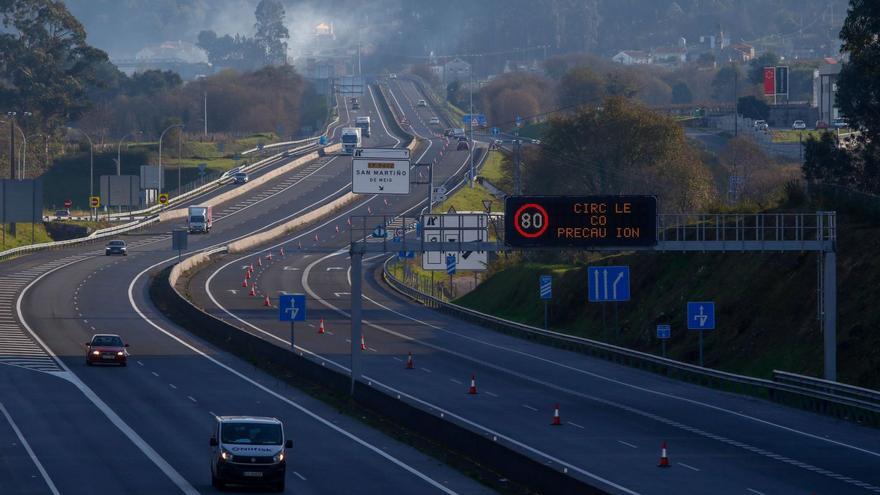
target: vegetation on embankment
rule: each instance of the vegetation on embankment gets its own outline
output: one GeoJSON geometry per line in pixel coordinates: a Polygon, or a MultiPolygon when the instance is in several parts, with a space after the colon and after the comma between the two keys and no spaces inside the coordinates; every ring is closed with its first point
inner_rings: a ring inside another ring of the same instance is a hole
{"type": "MultiPolygon", "coordinates": [[[[499,263],[495,275],[456,302],[467,307],[536,326],[543,326],[543,305],[538,296],[538,277],[542,274],[553,274],[553,299],[550,303],[550,328],[659,355],[661,346],[655,335],[656,324],[672,324],[672,338],[667,343],[667,357],[695,364],[698,359],[698,334],[685,328],[686,301],[715,301],[717,330],[707,332],[704,340],[705,366],[760,377],[769,377],[774,368],[821,377],[823,364],[823,343],[817,319],[817,255],[813,253],[726,253],[618,253],[607,255],[572,253],[557,257],[517,255],[499,263]],[[630,265],[632,300],[628,302],[599,304],[587,302],[587,265],[630,265]]],[[[875,306],[880,297],[880,260],[873,254],[880,250],[880,225],[840,213],[838,220],[838,371],[840,381],[880,389],[880,332],[880,313],[875,306]]]]}

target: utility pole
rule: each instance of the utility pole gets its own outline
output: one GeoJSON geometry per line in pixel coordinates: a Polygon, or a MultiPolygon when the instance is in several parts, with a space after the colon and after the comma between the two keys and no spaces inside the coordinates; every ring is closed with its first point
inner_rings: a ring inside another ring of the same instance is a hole
{"type": "Polygon", "coordinates": [[[8,112],[7,114],[10,118],[10,179],[14,180],[16,176],[15,157],[15,120],[16,112],[8,112]]]}
{"type": "Polygon", "coordinates": [[[738,73],[735,65],[733,63],[732,66],[734,73],[734,94],[733,92],[734,111],[735,137],[739,136],[738,135],[738,101],[737,97],[738,91],[738,73]]]}
{"type": "Polygon", "coordinates": [[[207,106],[207,92],[203,90],[204,104],[204,135],[206,138],[208,133],[207,106]]]}

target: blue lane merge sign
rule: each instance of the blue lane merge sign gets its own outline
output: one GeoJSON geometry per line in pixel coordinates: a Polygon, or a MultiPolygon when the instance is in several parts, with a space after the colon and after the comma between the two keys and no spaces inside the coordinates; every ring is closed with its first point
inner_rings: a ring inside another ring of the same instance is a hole
{"type": "Polygon", "coordinates": [[[544,300],[552,299],[552,275],[541,275],[539,284],[540,292],[540,298],[544,300]]]}
{"type": "Polygon", "coordinates": [[[656,330],[656,334],[657,338],[663,340],[670,339],[671,335],[671,325],[657,325],[656,330]]]}
{"type": "Polygon", "coordinates": [[[410,259],[414,258],[414,251],[399,251],[398,254],[398,258],[403,259],[410,259]]]}
{"type": "Polygon", "coordinates": [[[715,329],[715,309],[714,302],[704,302],[687,302],[687,328],[691,330],[710,330],[715,329]]]}
{"type": "Polygon", "coordinates": [[[456,267],[457,263],[456,256],[452,254],[446,255],[446,270],[448,275],[454,275],[456,272],[456,267]]]}
{"type": "Polygon", "coordinates": [[[594,267],[588,267],[588,298],[589,302],[603,302],[626,301],[630,300],[629,266],[596,266],[594,267]]]}
{"type": "Polygon", "coordinates": [[[306,321],[306,296],[303,294],[282,294],[279,299],[279,321],[306,321]]]}

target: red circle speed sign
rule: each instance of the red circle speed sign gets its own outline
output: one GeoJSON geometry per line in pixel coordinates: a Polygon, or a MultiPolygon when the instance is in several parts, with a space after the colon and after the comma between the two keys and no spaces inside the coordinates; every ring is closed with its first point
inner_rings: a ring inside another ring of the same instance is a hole
{"type": "Polygon", "coordinates": [[[514,225],[517,232],[522,236],[526,238],[538,238],[546,232],[549,224],[549,218],[546,209],[540,205],[535,203],[528,203],[521,206],[516,212],[514,216],[514,225]]]}

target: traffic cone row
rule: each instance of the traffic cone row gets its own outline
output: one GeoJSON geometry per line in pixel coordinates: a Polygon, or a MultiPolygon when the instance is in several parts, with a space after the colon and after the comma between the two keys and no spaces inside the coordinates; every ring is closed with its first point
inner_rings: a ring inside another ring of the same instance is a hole
{"type": "Polygon", "coordinates": [[[270,307],[271,305],[270,299],[269,298],[267,294],[264,298],[263,305],[265,307],[270,307]]]}
{"type": "Polygon", "coordinates": [[[318,334],[324,334],[325,332],[324,320],[325,319],[321,318],[319,323],[318,334]]]}
{"type": "Polygon", "coordinates": [[[249,296],[256,296],[256,285],[254,282],[251,286],[249,293],[249,296]]]}
{"type": "Polygon", "coordinates": [[[366,347],[364,335],[362,334],[361,338],[360,345],[361,350],[366,350],[366,347]]]}
{"type": "Polygon", "coordinates": [[[257,263],[258,266],[261,267],[262,267],[262,263],[261,258],[258,258],[257,263]]]}
{"type": "Polygon", "coordinates": [[[247,288],[248,286],[247,278],[245,278],[244,280],[243,278],[242,286],[243,288],[247,288]]]}
{"type": "Polygon", "coordinates": [[[253,273],[249,270],[247,270],[245,275],[245,279],[250,279],[251,277],[251,273],[253,273]]]}
{"type": "Polygon", "coordinates": [[[270,251],[267,256],[267,258],[270,262],[272,259],[272,252],[270,251]]]}
{"type": "Polygon", "coordinates": [[[284,249],[282,246],[280,249],[280,256],[284,257],[285,256],[284,249]]]}

